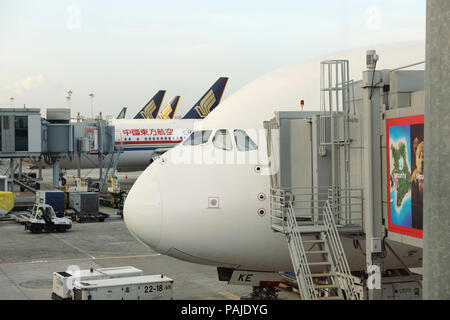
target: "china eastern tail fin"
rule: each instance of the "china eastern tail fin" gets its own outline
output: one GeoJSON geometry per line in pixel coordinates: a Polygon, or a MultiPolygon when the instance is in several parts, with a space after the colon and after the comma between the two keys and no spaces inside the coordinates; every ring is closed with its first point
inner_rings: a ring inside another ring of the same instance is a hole
{"type": "Polygon", "coordinates": [[[125,119],[127,108],[128,107],[123,107],[119,114],[118,113],[117,119],[125,119]]]}
{"type": "Polygon", "coordinates": [[[136,115],[133,119],[155,119],[159,111],[162,102],[166,91],[164,90],[159,90],[154,96],[136,115]]]}
{"type": "Polygon", "coordinates": [[[157,118],[160,119],[173,119],[177,107],[179,102],[180,96],[174,96],[165,107],[161,109],[161,110],[158,114],[157,118]]]}
{"type": "Polygon", "coordinates": [[[203,119],[219,104],[221,99],[228,80],[228,77],[220,77],[212,86],[200,99],[185,115],[182,119],[203,119]]]}

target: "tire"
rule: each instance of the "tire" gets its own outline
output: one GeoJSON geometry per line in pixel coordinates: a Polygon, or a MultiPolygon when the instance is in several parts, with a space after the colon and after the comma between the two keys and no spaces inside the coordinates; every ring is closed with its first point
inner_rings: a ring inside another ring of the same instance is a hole
{"type": "Polygon", "coordinates": [[[39,225],[31,225],[30,227],[30,231],[35,234],[40,233],[42,233],[42,227],[39,225]]]}

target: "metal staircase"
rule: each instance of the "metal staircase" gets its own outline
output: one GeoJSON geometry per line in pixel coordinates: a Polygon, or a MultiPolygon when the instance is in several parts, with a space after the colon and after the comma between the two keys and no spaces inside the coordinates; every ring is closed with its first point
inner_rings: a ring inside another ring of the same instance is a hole
{"type": "Polygon", "coordinates": [[[117,150],[112,153],[107,166],[106,171],[102,176],[99,183],[99,192],[102,193],[104,188],[106,184],[106,179],[110,176],[114,176],[117,169],[119,158],[121,154],[124,151],[120,150],[117,150]],[[109,174],[110,169],[111,170],[111,174],[109,174]]]}
{"type": "Polygon", "coordinates": [[[328,199],[323,207],[320,220],[305,221],[304,217],[300,220],[294,209],[292,195],[287,195],[282,191],[281,196],[276,198],[281,210],[275,210],[272,205],[272,229],[285,234],[288,244],[290,254],[302,299],[307,300],[354,300],[358,299],[353,278],[343,248],[331,207],[328,199]]]}
{"type": "Polygon", "coordinates": [[[275,118],[276,126],[270,122],[265,123],[268,137],[268,156],[271,157],[272,150],[278,150],[280,160],[283,149],[286,160],[283,162],[275,157],[270,159],[278,160],[278,172],[271,177],[271,225],[272,229],[285,235],[302,299],[309,300],[355,300],[359,298],[355,288],[355,283],[346,258],[340,235],[346,234],[354,236],[362,233],[363,214],[362,189],[352,189],[350,178],[350,146],[352,142],[350,138],[350,95],[349,62],[345,60],[329,60],[321,62],[321,112],[317,118],[306,116],[302,119],[310,118],[310,125],[311,158],[300,156],[293,152],[294,148],[304,148],[304,140],[292,136],[291,126],[275,118]],[[283,129],[285,137],[289,134],[290,142],[282,141],[281,132],[272,138],[271,128],[283,129]],[[299,168],[300,164],[311,162],[311,175],[305,170],[299,168]],[[324,168],[323,175],[318,173],[324,168]],[[298,141],[299,145],[294,145],[294,141],[298,141]]]}

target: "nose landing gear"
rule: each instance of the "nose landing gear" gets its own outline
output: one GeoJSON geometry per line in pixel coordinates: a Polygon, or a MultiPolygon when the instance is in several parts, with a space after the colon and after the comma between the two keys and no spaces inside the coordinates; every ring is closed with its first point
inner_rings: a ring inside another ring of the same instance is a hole
{"type": "Polygon", "coordinates": [[[247,296],[245,296],[241,297],[241,300],[281,300],[278,296],[278,292],[280,291],[277,287],[269,286],[253,286],[253,291],[247,296]]]}

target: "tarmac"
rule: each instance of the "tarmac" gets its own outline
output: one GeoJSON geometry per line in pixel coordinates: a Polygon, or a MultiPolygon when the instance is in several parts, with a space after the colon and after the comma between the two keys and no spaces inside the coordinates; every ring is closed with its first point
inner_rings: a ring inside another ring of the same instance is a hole
{"type": "MultiPolygon", "coordinates": [[[[126,227],[121,216],[116,214],[118,210],[101,206],[101,211],[111,215],[103,222],[78,223],[74,221],[71,229],[64,233],[52,233],[34,234],[24,230],[24,225],[14,221],[0,221],[0,300],[47,300],[51,299],[53,272],[63,271],[72,266],[77,266],[81,269],[126,266],[133,266],[142,270],[147,275],[162,274],[174,280],[174,287],[173,298],[185,300],[238,300],[243,296],[247,296],[252,291],[252,287],[231,285],[218,280],[217,269],[211,266],[200,265],[182,261],[158,253],[141,243],[131,236],[126,227]]],[[[139,176],[140,172],[134,173],[117,173],[119,181],[130,187],[135,179],[139,176]]],[[[299,299],[297,294],[289,290],[281,289],[279,297],[286,300],[299,299]]],[[[52,173],[50,169],[44,169],[44,180],[51,180],[52,173]]]]}

